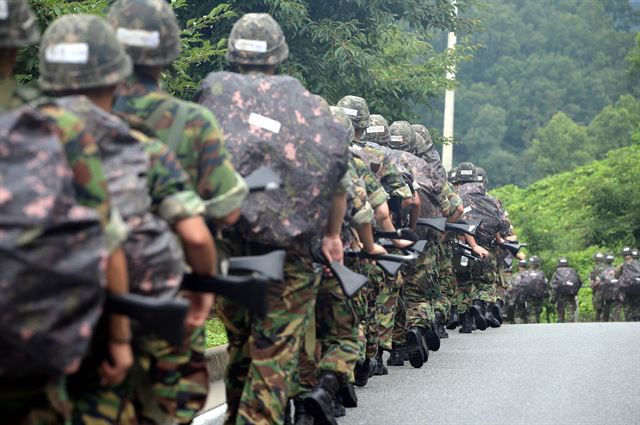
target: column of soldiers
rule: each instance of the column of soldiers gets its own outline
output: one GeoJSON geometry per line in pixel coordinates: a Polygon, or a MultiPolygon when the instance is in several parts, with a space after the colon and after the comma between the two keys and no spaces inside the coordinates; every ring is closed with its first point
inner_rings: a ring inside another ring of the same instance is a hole
{"type": "MultiPolygon", "coordinates": [[[[194,103],[176,99],[162,90],[159,76],[180,54],[179,27],[173,10],[164,0],[116,0],[106,18],[73,14],[56,19],[40,38],[34,15],[24,0],[0,0],[0,197],[1,307],[0,411],[8,424],[189,424],[206,401],[208,379],[204,356],[204,323],[213,309],[228,329],[229,361],[225,376],[227,407],[225,424],[334,424],[347,408],[358,407],[354,386],[366,386],[369,379],[409,362],[414,368],[422,367],[452,329],[464,333],[500,327],[505,317],[534,322],[540,314],[548,286],[535,256],[528,271],[503,205],[487,193],[487,172],[467,162],[446,174],[426,127],[371,114],[364,98],[349,94],[332,106],[291,77],[276,74],[290,52],[279,24],[268,14],[246,14],[236,22],[229,37],[227,58],[234,72],[212,72],[202,83],[194,103]],[[12,75],[18,49],[39,42],[40,92],[18,85],[12,75]],[[519,297],[525,275],[538,281],[540,296],[519,297]],[[281,259],[267,272],[257,264],[277,253],[281,259]],[[505,264],[519,258],[521,271],[510,279],[505,264]],[[243,282],[257,284],[239,296],[228,295],[243,282]],[[114,300],[133,303],[135,309],[117,308],[114,300]],[[253,175],[261,175],[262,185],[249,184],[253,175]]],[[[564,321],[575,313],[575,290],[581,283],[565,259],[560,259],[554,291],[564,321]]],[[[638,295],[630,284],[611,301],[602,293],[601,314],[639,318],[638,295]]],[[[613,280],[623,281],[637,263],[630,249],[613,280]]],[[[594,281],[604,290],[604,269],[594,281]]]]}

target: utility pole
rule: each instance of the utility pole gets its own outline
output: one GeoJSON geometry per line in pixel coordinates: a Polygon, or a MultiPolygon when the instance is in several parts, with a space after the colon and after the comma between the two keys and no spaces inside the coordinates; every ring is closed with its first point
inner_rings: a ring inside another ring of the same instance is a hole
{"type": "MultiPolygon", "coordinates": [[[[445,98],[443,132],[443,137],[447,140],[453,140],[454,130],[455,90],[451,89],[446,91],[445,98]]],[[[448,171],[453,167],[453,145],[450,143],[444,143],[443,145],[442,158],[443,167],[448,171]]],[[[449,32],[447,46],[448,50],[454,49],[456,45],[457,39],[455,32],[449,32]]],[[[455,68],[446,72],[446,78],[453,81],[456,77],[455,68]]],[[[456,0],[452,0],[452,4],[454,8],[454,13],[457,19],[458,12],[456,0]]]]}

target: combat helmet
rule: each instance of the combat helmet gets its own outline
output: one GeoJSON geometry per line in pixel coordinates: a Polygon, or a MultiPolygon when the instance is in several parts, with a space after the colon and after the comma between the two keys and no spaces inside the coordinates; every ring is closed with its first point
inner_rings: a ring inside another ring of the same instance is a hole
{"type": "Polygon", "coordinates": [[[632,256],[634,259],[638,259],[639,257],[639,253],[638,249],[633,249],[632,252],[632,256]]]}
{"type": "Polygon", "coordinates": [[[421,136],[421,139],[417,139],[416,147],[413,153],[414,155],[419,156],[433,149],[434,145],[429,130],[425,126],[418,124],[412,124],[412,127],[417,134],[421,136]]]}
{"type": "Polygon", "coordinates": [[[608,264],[612,264],[615,258],[616,257],[612,254],[614,253],[607,253],[604,258],[605,263],[608,264]]]}
{"type": "Polygon", "coordinates": [[[560,257],[557,264],[557,267],[569,267],[569,262],[567,258],[565,257],[560,257]]]}
{"type": "Polygon", "coordinates": [[[0,5],[0,36],[0,48],[18,48],[34,44],[39,40],[40,36],[37,20],[32,10],[26,0],[4,0],[0,5]]]}
{"type": "Polygon", "coordinates": [[[596,262],[600,262],[604,261],[604,259],[605,255],[601,252],[596,252],[593,257],[593,260],[596,262]]]}
{"type": "Polygon", "coordinates": [[[455,174],[450,175],[454,183],[464,183],[477,182],[477,171],[475,165],[469,162],[463,162],[458,165],[455,170],[455,174]]]}
{"type": "Polygon", "coordinates": [[[526,259],[522,259],[518,261],[518,266],[520,267],[527,268],[528,264],[526,259]]]}
{"type": "Polygon", "coordinates": [[[416,132],[408,121],[396,121],[389,126],[390,134],[390,139],[389,146],[393,149],[409,152],[413,152],[415,150],[416,142],[416,132]]]}
{"type": "Polygon", "coordinates": [[[540,266],[541,262],[540,258],[537,255],[533,255],[529,260],[529,264],[534,267],[536,267],[540,266]]]}
{"type": "Polygon", "coordinates": [[[164,0],[117,0],[111,7],[108,15],[108,19],[114,30],[119,41],[124,45],[127,52],[135,65],[154,66],[169,65],[180,55],[180,30],[173,8],[164,0]]]}
{"type": "Polygon", "coordinates": [[[370,117],[370,121],[369,126],[365,129],[361,138],[361,142],[373,142],[382,145],[386,145],[390,144],[391,136],[389,125],[386,119],[382,115],[376,114],[372,114],[370,117]]]}
{"type": "Polygon", "coordinates": [[[122,45],[118,41],[111,27],[105,19],[92,15],[66,15],[55,20],[45,32],[42,38],[39,54],[40,64],[40,73],[39,84],[41,89],[47,91],[57,91],[87,89],[114,85],[124,80],[132,72],[132,64],[122,45]]]}
{"type": "Polygon", "coordinates": [[[354,138],[355,134],[355,130],[351,121],[342,108],[335,106],[330,106],[330,110],[333,117],[340,121],[348,130],[348,142],[351,142],[354,138]]]}
{"type": "Polygon", "coordinates": [[[624,257],[628,256],[632,256],[632,248],[626,246],[622,249],[621,254],[621,256],[624,257]]]}
{"type": "Polygon", "coordinates": [[[357,96],[347,95],[338,101],[337,106],[342,107],[351,120],[356,130],[360,130],[365,129],[370,126],[370,112],[366,100],[357,96]]]}
{"type": "Polygon", "coordinates": [[[247,65],[268,66],[281,64],[289,57],[289,49],[282,28],[273,17],[265,13],[249,13],[244,15],[234,24],[229,37],[226,58],[230,63],[240,65],[247,65]]]}
{"type": "Polygon", "coordinates": [[[481,167],[477,167],[476,169],[477,181],[482,183],[486,187],[488,184],[488,180],[487,175],[485,169],[481,167]]]}

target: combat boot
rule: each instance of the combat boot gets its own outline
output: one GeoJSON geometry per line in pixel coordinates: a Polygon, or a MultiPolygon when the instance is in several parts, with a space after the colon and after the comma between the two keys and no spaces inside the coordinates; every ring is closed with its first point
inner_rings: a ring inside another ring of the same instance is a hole
{"type": "Polygon", "coordinates": [[[454,330],[455,329],[462,324],[460,316],[457,311],[457,307],[452,307],[451,314],[449,320],[446,325],[446,329],[450,330],[454,330]]]}
{"type": "Polygon", "coordinates": [[[294,398],[294,425],[314,425],[314,419],[312,415],[308,412],[304,406],[304,402],[298,398],[294,398]]]}
{"type": "Polygon", "coordinates": [[[429,327],[427,327],[424,333],[424,337],[427,344],[428,349],[435,352],[439,350],[440,346],[440,339],[436,331],[436,325],[432,322],[429,327]]]}
{"type": "Polygon", "coordinates": [[[447,338],[448,338],[448,334],[445,329],[444,325],[445,321],[444,316],[441,312],[437,312],[435,313],[436,317],[436,331],[440,339],[447,338]]]}
{"type": "Polygon", "coordinates": [[[364,387],[367,383],[372,371],[374,365],[372,362],[372,358],[367,358],[363,361],[357,361],[354,372],[355,385],[359,387],[364,387]]]}
{"type": "Polygon", "coordinates": [[[302,396],[305,410],[311,414],[316,424],[326,424],[337,425],[334,414],[334,399],[340,385],[337,376],[331,372],[323,372],[318,381],[318,383],[314,389],[302,396]]]}
{"type": "Polygon", "coordinates": [[[346,416],[346,410],[345,408],[337,398],[334,398],[333,403],[333,413],[335,418],[342,417],[346,416]]]}
{"type": "Polygon", "coordinates": [[[473,330],[472,325],[473,319],[470,314],[469,312],[462,314],[462,326],[459,330],[459,333],[472,333],[473,330]]]}
{"type": "Polygon", "coordinates": [[[486,330],[487,326],[486,320],[485,320],[481,311],[480,307],[475,304],[470,307],[470,308],[467,314],[471,316],[476,326],[476,328],[482,331],[486,330]]]}
{"type": "Polygon", "coordinates": [[[409,361],[408,350],[405,343],[405,345],[403,347],[403,360],[405,361],[409,361]]]}
{"type": "Polygon", "coordinates": [[[502,305],[501,305],[497,303],[495,304],[491,304],[489,308],[493,315],[497,318],[501,325],[503,324],[504,316],[502,305]]]}
{"type": "Polygon", "coordinates": [[[387,366],[404,366],[404,358],[405,346],[403,345],[401,346],[394,346],[391,352],[390,356],[387,360],[387,366]]]}
{"type": "Polygon", "coordinates": [[[376,366],[373,374],[379,376],[384,375],[388,375],[388,370],[384,364],[382,356],[384,351],[382,348],[378,348],[378,351],[375,358],[376,362],[376,366]]]}
{"type": "Polygon", "coordinates": [[[344,407],[349,408],[357,408],[358,401],[354,386],[350,383],[342,386],[339,391],[338,396],[341,403],[344,407]]]}
{"type": "Polygon", "coordinates": [[[424,332],[423,328],[417,327],[413,327],[407,331],[406,337],[407,351],[408,351],[410,364],[415,368],[419,368],[428,361],[428,348],[424,338],[424,332]]]}
{"type": "Polygon", "coordinates": [[[500,323],[497,317],[495,317],[491,309],[487,308],[487,305],[485,301],[478,300],[473,304],[479,307],[483,317],[488,325],[493,328],[497,328],[500,327],[500,323]]]}

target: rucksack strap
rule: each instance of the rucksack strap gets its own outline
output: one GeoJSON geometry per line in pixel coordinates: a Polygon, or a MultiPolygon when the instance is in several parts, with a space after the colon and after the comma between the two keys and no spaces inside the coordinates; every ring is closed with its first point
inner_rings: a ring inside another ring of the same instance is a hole
{"type": "Polygon", "coordinates": [[[169,129],[169,133],[166,142],[171,151],[176,152],[177,149],[181,140],[181,137],[186,125],[188,106],[186,103],[175,99],[167,99],[161,103],[147,119],[145,122],[148,127],[155,130],[165,114],[169,112],[173,105],[177,102],[177,107],[172,125],[169,129]]]}

